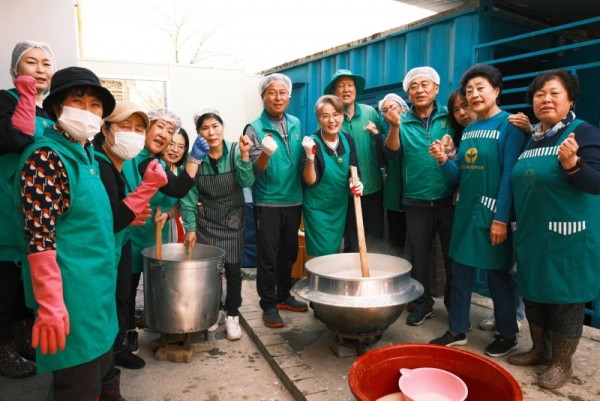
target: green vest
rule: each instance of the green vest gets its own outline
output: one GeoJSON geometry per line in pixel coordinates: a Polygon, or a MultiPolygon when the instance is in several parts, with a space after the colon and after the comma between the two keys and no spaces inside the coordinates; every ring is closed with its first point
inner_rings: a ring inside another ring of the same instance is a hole
{"type": "Polygon", "coordinates": [[[339,138],[345,150],[344,154],[340,156],[327,154],[325,143],[316,135],[311,135],[315,142],[320,148],[325,162],[324,173],[319,183],[313,187],[305,187],[304,192],[303,215],[306,238],[307,256],[320,256],[338,253],[343,236],[349,193],[348,175],[350,163],[350,147],[344,134],[340,133],[339,138]]]}
{"type": "Polygon", "coordinates": [[[492,246],[490,238],[490,230],[496,211],[496,202],[502,175],[502,161],[499,150],[499,140],[501,133],[501,127],[509,113],[485,121],[478,121],[468,126],[463,134],[459,149],[459,154],[461,174],[458,197],[456,204],[450,247],[450,256],[458,262],[464,265],[486,269],[509,269],[513,263],[512,245],[509,228],[509,238],[500,244],[492,246]],[[488,122],[495,126],[482,126],[488,122]]]}
{"type": "MultiPolygon", "coordinates": [[[[127,228],[128,232],[126,235],[131,238],[132,254],[132,273],[139,273],[143,272],[143,258],[141,254],[142,250],[156,245],[156,228],[153,222],[157,207],[160,206],[163,212],[166,212],[175,205],[178,199],[166,195],[159,191],[151,198],[149,203],[152,210],[152,218],[148,220],[144,226],[131,226],[127,228]]],[[[142,177],[139,172],[138,168],[139,164],[150,157],[148,150],[144,149],[135,158],[127,161],[123,165],[122,170],[126,180],[126,187],[134,190],[142,181],[142,177]]],[[[162,231],[162,243],[168,242],[169,225],[165,224],[162,231]]],[[[167,169],[166,164],[161,160],[159,160],[164,169],[167,169]]]]}
{"type": "MultiPolygon", "coordinates": [[[[0,232],[0,261],[8,261],[20,264],[25,256],[15,233],[23,231],[23,220],[17,220],[12,209],[14,180],[16,174],[22,167],[19,163],[22,154],[17,153],[9,153],[0,156],[0,220],[3,226],[0,232]]],[[[36,117],[36,124],[34,136],[36,140],[40,138],[47,127],[54,125],[54,121],[40,117],[36,117]]],[[[18,99],[18,94],[14,90],[9,90],[8,93],[18,99]]]]}
{"type": "Polygon", "coordinates": [[[382,173],[377,161],[376,139],[368,132],[363,128],[370,120],[374,123],[381,134],[385,136],[385,129],[378,114],[373,107],[365,104],[360,104],[355,102],[355,113],[351,119],[345,116],[342,126],[341,132],[345,132],[353,138],[358,162],[358,166],[364,188],[363,195],[369,195],[383,189],[383,180],[382,173]]]}
{"type": "Polygon", "coordinates": [[[266,135],[270,134],[278,146],[277,150],[270,158],[265,172],[257,176],[252,187],[254,204],[300,205],[302,201],[302,193],[300,163],[301,153],[303,149],[301,144],[302,138],[300,121],[292,115],[284,114],[287,125],[289,151],[277,128],[272,123],[264,111],[260,117],[248,124],[253,128],[260,144],[266,135]]]}
{"type": "MultiPolygon", "coordinates": [[[[115,298],[117,269],[114,257],[115,244],[112,226],[112,216],[109,200],[98,173],[98,165],[93,157],[91,145],[86,151],[79,143],[72,142],[49,127],[42,137],[25,151],[19,165],[23,165],[34,150],[43,147],[50,147],[58,154],[66,169],[70,188],[70,206],[66,213],[58,217],[55,225],[57,261],[62,275],[64,301],[69,314],[70,324],[70,333],[66,338],[66,348],[53,355],[41,355],[38,348],[36,360],[38,373],[63,369],[85,363],[97,358],[109,351],[113,345],[117,330],[117,322],[115,298]]],[[[30,302],[34,299],[31,289],[31,280],[28,262],[23,264],[23,276],[26,283],[26,296],[30,302]]],[[[15,180],[15,191],[19,191],[21,185],[19,176],[15,180]]],[[[20,195],[19,202],[14,208],[20,210],[20,195]]],[[[32,305],[37,311],[37,303],[32,305]]],[[[19,215],[24,219],[22,210],[19,215]]]]}
{"type": "Polygon", "coordinates": [[[557,159],[559,144],[563,142],[582,120],[574,120],[565,131],[555,146],[532,149],[526,149],[519,158],[513,169],[511,179],[517,223],[514,235],[515,250],[517,261],[518,286],[520,295],[531,301],[550,304],[583,303],[593,300],[600,290],[599,267],[600,237],[600,196],[587,193],[577,188],[560,175],[557,159]]]}
{"type": "Polygon", "coordinates": [[[446,134],[453,136],[453,131],[447,119],[447,107],[438,107],[436,112],[430,116],[430,120],[427,126],[411,112],[406,112],[401,115],[400,137],[401,147],[401,166],[403,198],[413,199],[425,201],[433,201],[451,196],[456,186],[445,177],[436,160],[429,153],[429,146],[436,140],[440,140],[446,134]]]}

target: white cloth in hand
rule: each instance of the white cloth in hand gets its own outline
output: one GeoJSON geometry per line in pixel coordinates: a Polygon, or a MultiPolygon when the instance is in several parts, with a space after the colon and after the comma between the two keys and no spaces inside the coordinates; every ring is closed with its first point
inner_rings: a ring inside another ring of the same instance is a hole
{"type": "Polygon", "coordinates": [[[356,196],[362,196],[363,191],[364,187],[361,181],[358,181],[355,183],[350,182],[349,186],[350,188],[351,193],[356,196]]]}
{"type": "Polygon", "coordinates": [[[272,135],[268,135],[261,141],[262,150],[264,153],[270,156],[275,153],[278,147],[277,143],[275,141],[271,136],[272,135]]]}
{"type": "Polygon", "coordinates": [[[314,141],[311,137],[305,136],[302,141],[302,145],[306,154],[306,158],[309,160],[314,160],[315,148],[316,145],[314,141]]]}

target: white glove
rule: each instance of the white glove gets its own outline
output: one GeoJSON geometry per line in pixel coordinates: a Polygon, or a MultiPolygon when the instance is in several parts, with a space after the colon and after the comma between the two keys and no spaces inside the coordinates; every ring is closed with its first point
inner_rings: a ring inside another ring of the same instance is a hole
{"type": "Polygon", "coordinates": [[[356,196],[362,196],[363,191],[364,187],[361,181],[357,181],[357,182],[353,184],[351,181],[349,185],[351,193],[356,196]]]}
{"type": "Polygon", "coordinates": [[[316,145],[314,141],[311,137],[305,136],[302,141],[302,145],[306,154],[306,158],[309,160],[314,160],[315,149],[316,145]]]}
{"type": "Polygon", "coordinates": [[[262,150],[264,153],[270,156],[275,153],[278,147],[277,143],[275,141],[271,136],[272,135],[268,135],[261,141],[262,150]]]}
{"type": "Polygon", "coordinates": [[[456,150],[454,142],[451,136],[447,134],[442,137],[441,142],[442,142],[445,153],[452,159],[456,154],[456,150]]]}

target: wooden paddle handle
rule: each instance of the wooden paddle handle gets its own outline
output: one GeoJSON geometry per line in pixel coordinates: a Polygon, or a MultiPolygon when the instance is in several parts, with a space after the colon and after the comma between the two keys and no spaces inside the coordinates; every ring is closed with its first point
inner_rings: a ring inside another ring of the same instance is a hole
{"type": "MultiPolygon", "coordinates": [[[[370,277],[367,255],[367,250],[365,238],[361,204],[361,200],[359,195],[354,195],[354,205],[356,221],[357,233],[361,267],[362,277],[370,277]]],[[[352,183],[358,182],[357,168],[354,166],[350,166],[351,173],[352,183]]]]}
{"type": "MultiPolygon", "coordinates": [[[[161,221],[157,222],[155,226],[156,232],[156,259],[160,260],[161,258],[162,260],[162,228],[163,226],[161,221]]],[[[159,205],[156,209],[156,215],[160,216],[162,214],[162,210],[160,206],[159,205]]]]}

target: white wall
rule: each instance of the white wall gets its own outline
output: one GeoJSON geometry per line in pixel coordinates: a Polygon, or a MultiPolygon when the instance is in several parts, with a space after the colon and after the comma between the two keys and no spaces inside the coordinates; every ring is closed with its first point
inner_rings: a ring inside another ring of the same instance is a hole
{"type": "Polygon", "coordinates": [[[0,38],[0,65],[0,88],[12,88],[12,79],[9,72],[12,50],[17,42],[30,39],[49,43],[55,53],[58,69],[75,65],[89,68],[102,78],[155,79],[167,82],[167,106],[181,116],[184,127],[191,137],[191,141],[195,139],[195,129],[192,118],[193,112],[202,107],[211,106],[221,111],[225,125],[225,136],[229,139],[237,141],[246,123],[258,116],[262,109],[262,103],[257,89],[260,76],[250,75],[240,70],[222,70],[180,65],[159,65],[139,63],[128,63],[105,60],[77,60],[78,50],[75,0],[0,0],[0,23],[2,27],[0,38]]]}
{"type": "Polygon", "coordinates": [[[192,116],[195,111],[203,107],[212,107],[220,110],[225,126],[225,138],[237,141],[245,125],[260,114],[262,110],[262,103],[258,91],[260,76],[250,75],[240,70],[230,70],[203,68],[187,65],[165,65],[138,63],[133,63],[86,59],[79,61],[79,65],[90,69],[102,78],[161,80],[167,82],[167,107],[178,114],[183,119],[183,126],[190,136],[191,141],[195,139],[195,129],[192,116]]]}
{"type": "Polygon", "coordinates": [[[12,51],[16,43],[28,39],[47,42],[53,49],[57,62],[58,68],[77,65],[76,10],[73,0],[0,0],[0,24],[1,28],[0,44],[0,88],[12,88],[12,79],[9,73],[12,51]]]}

